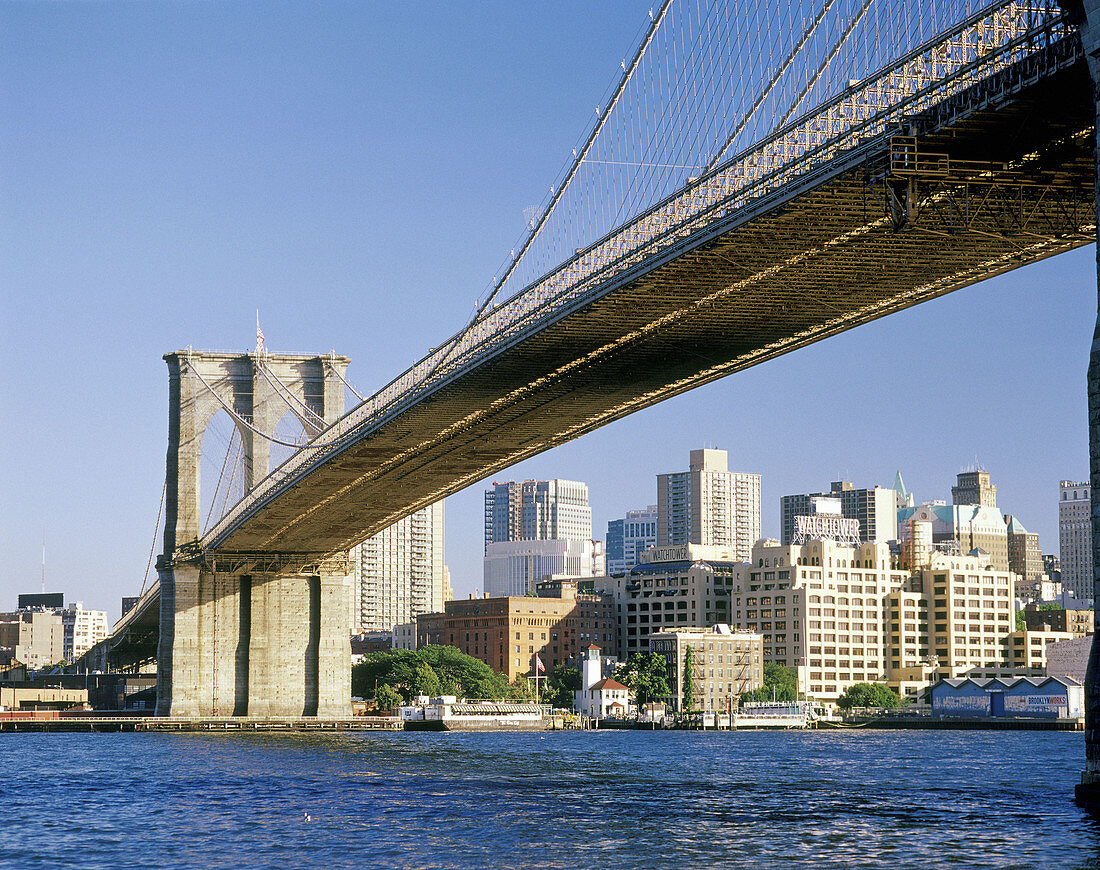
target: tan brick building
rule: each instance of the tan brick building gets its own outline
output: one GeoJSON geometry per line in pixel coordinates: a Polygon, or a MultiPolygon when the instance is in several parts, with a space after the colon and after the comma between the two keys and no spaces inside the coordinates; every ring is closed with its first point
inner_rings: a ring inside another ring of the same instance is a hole
{"type": "Polygon", "coordinates": [[[1014,675],[1046,676],[1047,664],[1046,650],[1048,646],[1062,641],[1074,639],[1074,635],[1068,632],[1051,630],[1049,626],[1045,625],[1039,630],[1014,631],[1003,639],[1004,657],[1006,664],[1011,667],[1014,675]]]}
{"type": "Polygon", "coordinates": [[[763,661],[782,664],[797,670],[801,690],[818,699],[835,699],[852,683],[885,680],[887,673],[886,622],[889,596],[910,587],[908,574],[895,567],[889,548],[885,543],[863,543],[858,546],[840,545],[828,540],[815,540],[803,545],[782,545],[774,540],[761,541],[753,549],[752,562],[738,568],[733,595],[733,625],[763,635],[763,661]]]}
{"type": "Polygon", "coordinates": [[[648,638],[652,632],[692,626],[730,623],[730,596],[738,564],[731,548],[687,544],[652,548],[642,554],[642,561],[624,575],[599,577],[591,581],[595,591],[610,594],[614,599],[620,657],[626,660],[631,654],[649,652],[648,638]]]}
{"type": "Polygon", "coordinates": [[[802,689],[815,698],[832,700],[854,683],[884,681],[904,692],[932,675],[957,677],[976,668],[1004,668],[1003,640],[1013,627],[1013,573],[993,568],[989,555],[963,556],[932,552],[914,573],[900,568],[886,543],[866,543],[856,547],[815,540],[800,546],[764,541],[753,548],[753,562],[739,569],[733,597],[733,625],[763,634],[763,659],[797,669],[802,689]]]}
{"type": "MultiPolygon", "coordinates": [[[[926,611],[924,646],[937,665],[936,678],[952,678],[974,673],[974,668],[995,669],[1004,665],[1003,639],[1014,627],[1015,602],[1013,596],[1017,575],[997,568],[989,555],[969,556],[935,553],[919,575],[926,611]]],[[[900,667],[915,663],[901,660],[900,667]]]]}
{"type": "Polygon", "coordinates": [[[655,632],[649,636],[649,651],[666,657],[667,674],[671,695],[664,700],[677,710],[683,710],[684,668],[689,647],[692,655],[694,709],[706,711],[731,711],[737,708],[741,693],[759,688],[763,684],[762,637],[755,633],[733,631],[729,625],[720,624],[707,628],[690,626],[655,632]]]}
{"type": "Polygon", "coordinates": [[[425,614],[417,617],[417,646],[436,644],[454,646],[466,654],[482,661],[511,680],[534,672],[535,656],[539,656],[548,673],[559,664],[579,665],[584,651],[595,643],[612,656],[617,651],[613,598],[609,595],[578,594],[576,582],[560,581],[554,584],[560,597],[486,597],[446,602],[444,613],[425,614]]]}
{"type": "Polygon", "coordinates": [[[1095,613],[1092,609],[1076,610],[1041,610],[1037,604],[1030,604],[1025,607],[1024,614],[1026,628],[1031,631],[1042,630],[1043,625],[1049,626],[1051,630],[1059,632],[1067,632],[1076,637],[1081,637],[1093,634],[1095,613]]]}

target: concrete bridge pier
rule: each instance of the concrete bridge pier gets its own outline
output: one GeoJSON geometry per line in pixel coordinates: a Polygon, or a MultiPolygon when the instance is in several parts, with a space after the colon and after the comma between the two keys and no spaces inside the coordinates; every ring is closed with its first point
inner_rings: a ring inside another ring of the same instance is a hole
{"type": "Polygon", "coordinates": [[[175,606],[162,608],[161,623],[162,640],[158,654],[158,697],[157,714],[189,717],[242,715],[246,712],[248,669],[246,645],[242,648],[242,629],[247,627],[248,596],[241,596],[242,577],[214,573],[198,565],[176,565],[160,571],[162,601],[171,601],[175,606]],[[165,635],[166,623],[170,623],[170,632],[165,635]]]}
{"type": "Polygon", "coordinates": [[[314,575],[254,574],[247,578],[251,598],[247,662],[248,666],[246,713],[251,716],[303,715],[329,717],[350,715],[350,666],[351,578],[344,563],[335,560],[322,565],[314,575]]]}
{"type": "Polygon", "coordinates": [[[162,609],[162,633],[165,609],[172,624],[172,633],[161,638],[157,715],[176,716],[313,716],[342,717],[350,715],[351,578],[346,559],[335,559],[322,563],[314,573],[285,573],[219,574],[195,565],[174,566],[161,573],[162,595],[170,595],[175,607],[162,609]]]}
{"type": "MultiPolygon", "coordinates": [[[[1087,375],[1090,467],[1090,479],[1093,495],[1091,511],[1094,607],[1100,608],[1100,491],[1100,304],[1098,304],[1097,321],[1092,344],[1087,375]]],[[[1100,647],[1094,639],[1087,668],[1085,689],[1086,709],[1086,766],[1076,790],[1076,799],[1079,804],[1100,811],[1100,647]]],[[[1063,6],[1075,17],[1093,84],[1093,96],[1097,106],[1096,119],[1100,120],[1100,6],[1100,0],[1068,0],[1063,6]]],[[[1095,196],[1098,228],[1100,226],[1100,147],[1097,147],[1097,186],[1095,196]]],[[[1098,246],[1098,292],[1100,296],[1100,246],[1098,246]]]]}

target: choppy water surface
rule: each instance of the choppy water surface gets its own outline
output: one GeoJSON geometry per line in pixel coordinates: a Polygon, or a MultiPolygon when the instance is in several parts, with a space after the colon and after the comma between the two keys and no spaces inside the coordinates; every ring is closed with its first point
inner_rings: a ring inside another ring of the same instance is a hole
{"type": "Polygon", "coordinates": [[[840,867],[1100,867],[1100,824],[1072,805],[1072,790],[1084,761],[1081,734],[1026,732],[902,732],[738,733],[561,732],[544,734],[136,735],[3,735],[0,739],[0,868],[441,868],[460,867],[561,868],[840,867]]]}

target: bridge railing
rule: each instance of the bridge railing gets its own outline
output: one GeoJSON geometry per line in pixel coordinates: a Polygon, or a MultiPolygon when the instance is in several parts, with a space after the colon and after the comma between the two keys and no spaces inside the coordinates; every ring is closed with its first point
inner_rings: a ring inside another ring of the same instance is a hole
{"type": "Polygon", "coordinates": [[[715,226],[726,226],[785,189],[835,170],[836,162],[897,129],[901,121],[1059,43],[1076,52],[1076,41],[1057,0],[1002,0],[991,5],[790,123],[728,160],[597,241],[525,289],[485,312],[467,327],[345,415],[271,473],[208,532],[203,542],[214,547],[247,515],[267,502],[292,480],[298,479],[357,439],[359,434],[395,415],[461,373],[592,299],[616,280],[627,280],[633,269],[667,255],[715,226]]]}

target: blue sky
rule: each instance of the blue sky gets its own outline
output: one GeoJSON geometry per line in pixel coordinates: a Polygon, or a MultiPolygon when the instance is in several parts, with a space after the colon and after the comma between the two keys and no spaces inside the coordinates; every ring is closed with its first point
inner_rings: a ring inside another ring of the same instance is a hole
{"type": "MultiPolygon", "coordinates": [[[[419,4],[235,2],[125,3],[8,2],[0,5],[0,398],[0,610],[39,586],[42,531],[48,540],[48,586],[117,616],[120,596],[135,593],[145,572],[163,480],[167,422],[166,352],[187,346],[244,351],[252,345],[256,308],[273,351],[345,353],[353,360],[348,376],[361,392],[380,386],[460,327],[524,228],[523,208],[541,202],[648,21],[649,2],[419,4]]],[[[610,519],[655,500],[655,474],[684,469],[692,447],[725,447],[733,469],[762,473],[764,533],[777,533],[780,495],[819,489],[844,476],[863,486],[890,484],[898,467],[919,498],[949,498],[954,475],[977,462],[992,473],[1002,509],[1017,514],[1047,552],[1057,552],[1057,481],[1088,476],[1084,374],[1096,308],[1094,249],[1089,247],[923,305],[661,404],[514,468],[510,477],[569,477],[589,483],[598,538],[610,519]]],[[[447,501],[447,557],[459,595],[481,587],[481,485],[447,501]]]]}

